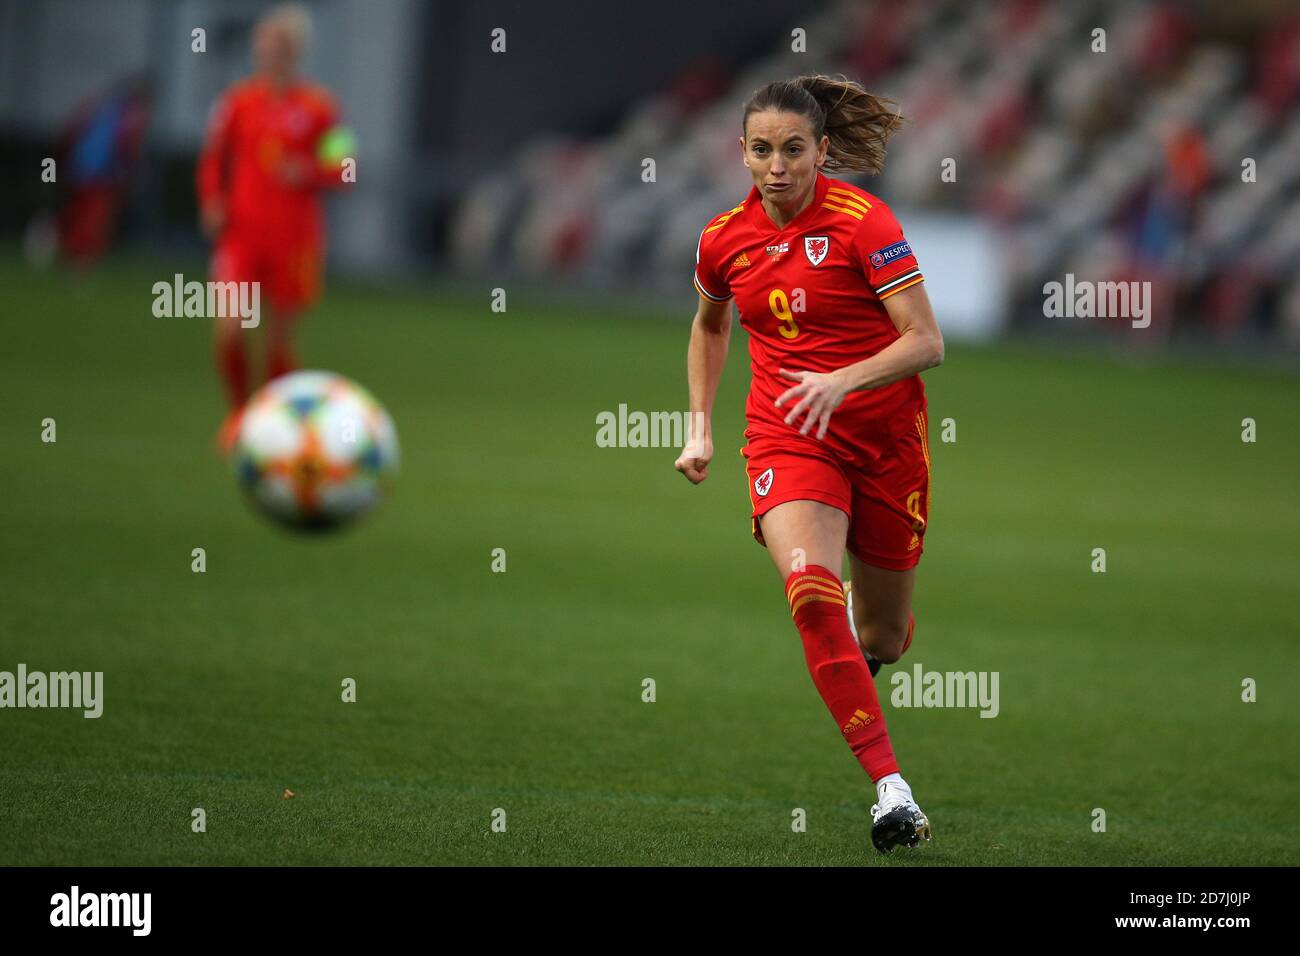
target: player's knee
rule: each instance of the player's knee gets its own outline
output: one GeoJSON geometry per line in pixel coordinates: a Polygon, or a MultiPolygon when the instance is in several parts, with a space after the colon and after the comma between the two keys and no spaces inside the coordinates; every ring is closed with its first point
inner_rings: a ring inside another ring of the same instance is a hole
{"type": "Polygon", "coordinates": [[[884,664],[892,664],[901,657],[906,642],[908,629],[907,622],[877,621],[864,622],[860,620],[857,624],[860,643],[864,645],[874,658],[884,664]]]}

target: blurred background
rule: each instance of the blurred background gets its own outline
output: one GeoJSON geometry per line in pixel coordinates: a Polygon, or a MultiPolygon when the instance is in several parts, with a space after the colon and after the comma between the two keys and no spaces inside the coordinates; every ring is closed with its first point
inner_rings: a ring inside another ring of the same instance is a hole
{"type": "MultiPolygon", "coordinates": [[[[358,185],[331,201],[331,274],[465,276],[643,293],[689,307],[694,248],[702,222],[739,201],[750,187],[736,145],[742,101],[765,81],[804,72],[841,72],[899,103],[909,125],[893,141],[884,176],[854,179],[893,205],[921,259],[942,326],[951,338],[982,339],[1012,331],[1129,339],[1145,347],[1176,341],[1272,352],[1300,346],[1300,12],[1288,2],[1083,2],[922,0],[800,4],[753,0],[740,19],[729,5],[667,2],[650,5],[317,0],[306,73],[334,91],[358,140],[358,185]],[[1081,279],[1151,281],[1156,304],[1152,328],[1134,331],[1121,321],[1044,319],[1042,286],[1069,273],[1081,279]],[[495,27],[505,28],[506,53],[490,49],[495,27]],[[641,179],[646,158],[655,160],[655,182],[641,179]],[[1106,52],[1093,52],[1101,28],[1106,52]]],[[[0,235],[24,242],[31,261],[48,260],[61,240],[65,257],[92,262],[105,244],[146,253],[201,256],[192,173],[209,109],[221,90],[250,70],[249,27],[270,4],[248,0],[0,0],[0,168],[8,185],[0,201],[0,235]],[[112,182],[92,235],[59,234],[56,212],[83,182],[112,182]],[[50,187],[33,174],[44,156],[73,157],[73,181],[50,187]],[[189,49],[194,27],[206,30],[206,53],[189,49]]]]}

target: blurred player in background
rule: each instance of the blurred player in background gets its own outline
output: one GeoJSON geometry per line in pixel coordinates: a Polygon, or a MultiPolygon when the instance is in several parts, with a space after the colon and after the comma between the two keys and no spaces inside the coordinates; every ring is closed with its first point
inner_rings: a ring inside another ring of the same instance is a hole
{"type": "Polygon", "coordinates": [[[48,262],[56,251],[72,264],[84,268],[93,266],[110,246],[133,173],[139,162],[152,110],[152,87],[148,76],[124,78],[107,91],[80,102],[63,130],[54,150],[60,169],[67,171],[61,179],[60,205],[56,214],[42,213],[33,223],[28,232],[28,250],[35,262],[48,262]]]}
{"type": "MultiPolygon", "coordinates": [[[[338,110],[329,92],[301,78],[298,67],[312,27],[308,11],[297,3],[273,7],[255,26],[253,38],[254,75],[230,88],[215,105],[196,173],[202,230],[215,243],[210,275],[214,281],[260,282],[262,311],[267,315],[265,381],[296,369],[292,338],[295,317],[315,300],[321,283],[325,241],[321,192],[342,185],[347,133],[338,123],[338,110]]],[[[240,414],[250,392],[249,352],[246,333],[237,315],[216,318],[216,360],[231,407],[217,438],[223,451],[228,451],[237,437],[240,414]]]]}
{"type": "Polygon", "coordinates": [[[873,680],[881,663],[894,663],[912,642],[912,590],[928,517],[930,467],[924,390],[918,373],[942,362],[943,344],[916,259],[889,207],[873,194],[822,174],[822,169],[880,172],[887,140],[902,121],[887,103],[852,82],[821,76],[804,76],[763,86],[745,105],[740,149],[755,184],[746,199],[705,226],[698,245],[695,284],[700,297],[687,352],[691,416],[702,434],[693,434],[675,465],[696,485],[705,479],[713,452],[709,420],[729,341],[731,298],[749,335],[752,379],[746,410],[746,448],[754,537],[767,547],[781,577],[812,679],[850,747],[877,787],[871,841],[882,853],[930,839],[930,826],[898,769],[873,680]],[[847,546],[852,578],[842,584],[839,573],[847,546]]]}

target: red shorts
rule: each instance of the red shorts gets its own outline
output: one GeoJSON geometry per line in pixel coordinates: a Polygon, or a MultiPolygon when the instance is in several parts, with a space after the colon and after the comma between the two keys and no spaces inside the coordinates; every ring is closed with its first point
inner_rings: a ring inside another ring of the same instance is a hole
{"type": "Polygon", "coordinates": [[[271,236],[254,236],[226,233],[218,240],[212,260],[211,273],[213,281],[260,282],[262,302],[268,302],[277,313],[291,313],[310,306],[319,294],[323,259],[322,243],[313,239],[298,238],[290,242],[271,236]]]}
{"type": "Polygon", "coordinates": [[[752,505],[752,528],[755,539],[765,546],[758,518],[776,505],[795,500],[815,500],[845,511],[850,520],[846,545],[851,554],[869,565],[900,572],[915,567],[919,561],[928,520],[930,500],[930,464],[927,414],[921,409],[909,427],[899,431],[892,448],[866,469],[858,469],[836,457],[824,444],[811,437],[752,438],[743,449],[752,505]]]}

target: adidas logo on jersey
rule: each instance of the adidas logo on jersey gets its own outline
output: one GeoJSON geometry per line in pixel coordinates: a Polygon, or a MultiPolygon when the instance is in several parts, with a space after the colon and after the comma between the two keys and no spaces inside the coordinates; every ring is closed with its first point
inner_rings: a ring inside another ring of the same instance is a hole
{"type": "Polygon", "coordinates": [[[732,268],[741,268],[750,266],[751,264],[746,253],[744,251],[732,261],[732,268]]]}

